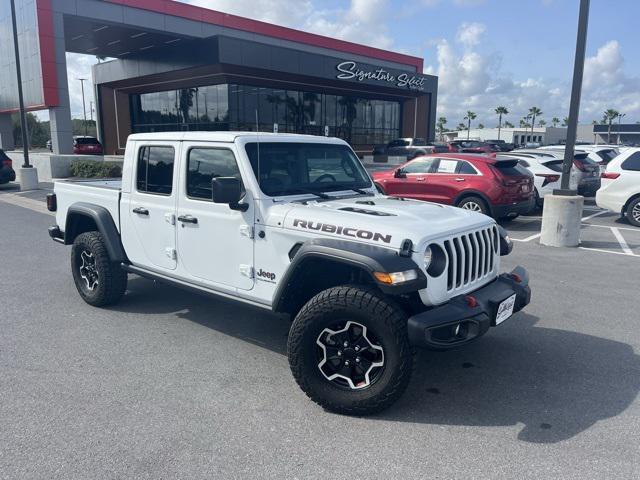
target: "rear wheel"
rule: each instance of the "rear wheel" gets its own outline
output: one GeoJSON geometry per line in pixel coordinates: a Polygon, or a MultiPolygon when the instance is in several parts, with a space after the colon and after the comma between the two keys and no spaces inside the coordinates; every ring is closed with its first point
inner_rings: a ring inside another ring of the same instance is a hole
{"type": "Polygon", "coordinates": [[[93,306],[106,306],[116,303],[124,295],[127,284],[127,273],[123,270],[109,258],[104,239],[101,233],[94,231],[83,233],[77,236],[73,244],[71,254],[71,265],[73,277],[77,290],[84,301],[93,306]]]}
{"type": "Polygon", "coordinates": [[[413,354],[408,339],[406,314],[377,291],[363,286],[341,286],[325,290],[311,299],[298,314],[292,325],[288,342],[288,356],[293,376],[303,391],[314,401],[326,409],[337,413],[355,415],[367,415],[383,410],[396,401],[407,387],[412,371],[413,354]]]}
{"type": "Polygon", "coordinates": [[[633,225],[640,227],[640,198],[636,198],[627,206],[626,213],[627,218],[629,222],[633,225]]]}
{"type": "Polygon", "coordinates": [[[468,196],[459,201],[456,206],[460,208],[478,212],[489,216],[489,210],[485,202],[482,198],[475,196],[468,196]]]}

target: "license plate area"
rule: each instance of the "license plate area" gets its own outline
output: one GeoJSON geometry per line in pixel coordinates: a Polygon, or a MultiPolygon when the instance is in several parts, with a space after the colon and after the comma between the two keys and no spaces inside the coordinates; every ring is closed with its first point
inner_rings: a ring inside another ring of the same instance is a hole
{"type": "Polygon", "coordinates": [[[516,294],[513,294],[506,299],[499,303],[496,309],[496,312],[494,325],[499,325],[512,316],[515,305],[516,299],[516,294]]]}

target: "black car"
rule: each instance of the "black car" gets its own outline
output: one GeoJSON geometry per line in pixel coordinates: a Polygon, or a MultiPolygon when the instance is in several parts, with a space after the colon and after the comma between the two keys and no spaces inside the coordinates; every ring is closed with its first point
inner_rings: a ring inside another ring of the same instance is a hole
{"type": "Polygon", "coordinates": [[[0,184],[4,184],[15,180],[16,176],[15,172],[12,167],[12,160],[8,157],[4,151],[0,149],[0,184]]]}
{"type": "Polygon", "coordinates": [[[503,140],[486,140],[485,142],[495,147],[496,151],[505,152],[511,151],[516,147],[511,143],[507,143],[503,140]]]}

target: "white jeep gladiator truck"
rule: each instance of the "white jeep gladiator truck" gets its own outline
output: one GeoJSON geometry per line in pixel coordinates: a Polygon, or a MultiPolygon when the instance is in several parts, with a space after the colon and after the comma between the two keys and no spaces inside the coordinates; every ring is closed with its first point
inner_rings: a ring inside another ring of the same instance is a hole
{"type": "Polygon", "coordinates": [[[521,267],[500,275],[500,256],[510,253],[512,245],[506,233],[489,216],[448,206],[380,195],[349,144],[339,139],[300,135],[235,132],[177,132],[130,135],[127,142],[121,181],[58,181],[48,199],[49,210],[56,211],[56,225],[49,228],[49,235],[59,243],[71,245],[71,270],[79,295],[92,306],[115,304],[125,293],[130,273],[290,315],[293,320],[288,340],[288,356],[294,379],[310,398],[327,409],[341,413],[361,415],[376,412],[392,404],[404,391],[411,377],[413,346],[444,350],[471,342],[530,303],[528,273],[521,267]]]}

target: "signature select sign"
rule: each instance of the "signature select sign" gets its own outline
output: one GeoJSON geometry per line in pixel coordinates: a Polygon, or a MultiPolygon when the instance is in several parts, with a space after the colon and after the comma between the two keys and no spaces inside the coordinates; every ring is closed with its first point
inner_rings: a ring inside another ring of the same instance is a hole
{"type": "Polygon", "coordinates": [[[357,62],[349,61],[345,61],[335,66],[339,73],[336,78],[343,80],[355,79],[361,82],[365,80],[373,80],[385,82],[394,83],[399,87],[405,87],[411,89],[422,90],[424,87],[425,78],[404,73],[395,75],[381,68],[374,70],[365,70],[358,68],[357,62]]]}

